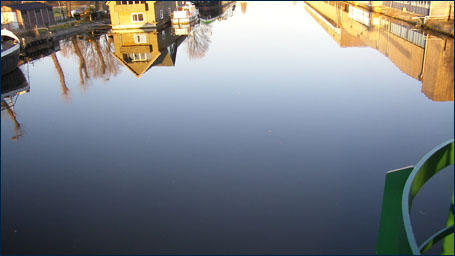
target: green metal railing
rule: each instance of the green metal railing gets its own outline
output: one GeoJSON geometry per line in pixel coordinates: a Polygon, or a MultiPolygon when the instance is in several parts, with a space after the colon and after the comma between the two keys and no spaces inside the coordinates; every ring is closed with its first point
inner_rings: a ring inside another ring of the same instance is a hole
{"type": "Polygon", "coordinates": [[[419,255],[425,252],[438,242],[443,240],[442,250],[441,254],[446,255],[454,255],[454,194],[452,197],[448,220],[445,228],[442,229],[431,236],[418,247],[413,232],[410,219],[410,212],[413,199],[426,182],[433,176],[446,167],[454,164],[454,140],[452,139],[435,148],[428,153],[419,161],[415,167],[411,166],[395,170],[390,171],[386,174],[385,189],[384,189],[382,210],[376,252],[378,254],[396,254],[419,255]]]}

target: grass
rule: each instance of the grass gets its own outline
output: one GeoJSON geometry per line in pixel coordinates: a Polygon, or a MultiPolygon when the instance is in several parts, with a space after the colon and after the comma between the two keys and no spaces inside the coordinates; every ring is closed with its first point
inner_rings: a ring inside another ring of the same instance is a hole
{"type": "Polygon", "coordinates": [[[49,27],[50,32],[51,31],[55,31],[68,28],[71,27],[73,27],[73,22],[68,22],[70,23],[66,23],[53,26],[49,27]]]}

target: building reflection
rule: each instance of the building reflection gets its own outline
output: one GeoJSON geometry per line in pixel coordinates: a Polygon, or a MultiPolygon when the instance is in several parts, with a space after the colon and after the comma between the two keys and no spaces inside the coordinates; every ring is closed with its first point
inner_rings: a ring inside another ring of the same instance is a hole
{"type": "Polygon", "coordinates": [[[169,1],[165,2],[157,1],[110,1],[108,4],[110,8],[111,15],[112,33],[108,36],[112,39],[114,47],[113,55],[118,62],[124,66],[139,78],[147,71],[154,66],[175,66],[177,49],[186,37],[177,34],[172,29],[170,22],[172,12],[176,10],[185,3],[181,1],[169,1]]]}
{"type": "Polygon", "coordinates": [[[341,47],[370,47],[379,51],[387,57],[404,73],[422,82],[422,92],[433,101],[454,101],[454,96],[454,58],[454,39],[445,37],[429,34],[407,24],[379,14],[367,11],[344,2],[330,2],[308,1],[305,8],[308,12],[341,47]]]}
{"type": "Polygon", "coordinates": [[[178,45],[179,46],[186,37],[173,34],[171,26],[168,26],[159,30],[145,30],[132,32],[128,32],[124,30],[120,31],[113,30],[111,37],[113,38],[114,50],[114,55],[117,60],[131,71],[138,78],[151,68],[155,66],[174,66],[175,64],[178,45]]]}
{"type": "Polygon", "coordinates": [[[5,112],[10,117],[14,124],[14,129],[15,135],[10,139],[15,140],[22,136],[21,125],[17,119],[16,114],[14,110],[15,103],[17,102],[17,98],[21,95],[29,92],[30,88],[29,84],[20,68],[16,68],[14,71],[5,75],[1,79],[1,105],[2,119],[5,112]]]}
{"type": "MultiPolygon", "coordinates": [[[[161,25],[151,29],[143,27],[137,27],[129,29],[122,25],[122,19],[116,23],[120,29],[113,28],[110,36],[113,40],[114,50],[113,54],[117,60],[138,78],[154,66],[174,66],[176,59],[177,49],[183,41],[187,41],[187,47],[190,58],[199,58],[205,56],[210,42],[211,30],[210,23],[216,20],[224,20],[232,16],[235,6],[235,2],[231,1],[213,1],[209,2],[194,2],[199,14],[199,19],[195,22],[177,26],[171,26],[170,22],[163,21],[161,25]]],[[[172,5],[171,11],[182,6],[184,2],[177,1],[167,5],[172,5]]],[[[124,19],[124,22],[130,24],[129,20],[124,19]]],[[[122,5],[122,11],[127,10],[122,5]]],[[[134,3],[128,8],[135,7],[134,3]]]]}
{"type": "Polygon", "coordinates": [[[232,1],[212,1],[208,2],[202,1],[194,2],[199,11],[200,18],[200,22],[194,26],[194,27],[186,40],[188,56],[193,59],[201,58],[205,56],[209,48],[211,42],[212,28],[212,23],[216,20],[220,21],[225,20],[232,16],[235,9],[236,2],[232,1]]]}

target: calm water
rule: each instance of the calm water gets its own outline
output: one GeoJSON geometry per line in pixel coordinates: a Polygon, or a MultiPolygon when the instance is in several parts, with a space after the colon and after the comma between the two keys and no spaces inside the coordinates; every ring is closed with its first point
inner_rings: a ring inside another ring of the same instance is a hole
{"type": "MultiPolygon", "coordinates": [[[[222,9],[218,19],[204,21],[194,27],[191,36],[175,36],[170,28],[144,34],[147,39],[158,41],[160,51],[133,55],[139,51],[124,43],[129,35],[111,31],[83,35],[60,41],[55,53],[19,66],[30,92],[13,97],[14,109],[9,114],[2,104],[1,135],[2,253],[87,254],[271,253],[276,254],[374,254],[375,250],[386,171],[413,164],[434,147],[454,136],[453,68],[453,39],[427,33],[381,16],[349,16],[346,11],[338,21],[330,20],[331,6],[316,5],[311,8],[300,2],[237,2],[222,9]],[[405,38],[402,31],[417,34],[405,38]]],[[[453,168],[436,177],[430,190],[417,197],[413,212],[417,239],[421,241],[445,224],[454,183],[453,168]]]]}

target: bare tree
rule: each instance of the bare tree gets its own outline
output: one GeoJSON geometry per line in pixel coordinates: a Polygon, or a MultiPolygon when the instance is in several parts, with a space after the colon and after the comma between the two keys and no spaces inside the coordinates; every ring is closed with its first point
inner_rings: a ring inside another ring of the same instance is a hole
{"type": "Polygon", "coordinates": [[[61,87],[62,89],[62,97],[64,101],[64,102],[68,103],[70,99],[70,96],[68,92],[69,90],[66,85],[63,71],[55,53],[54,51],[51,55],[55,67],[59,75],[61,87]]]}
{"type": "Polygon", "coordinates": [[[103,11],[103,3],[100,1],[95,1],[95,10],[98,11],[103,11]]]}
{"type": "Polygon", "coordinates": [[[76,41],[73,37],[71,40],[64,40],[60,42],[61,54],[64,58],[71,58],[75,55],[79,56],[80,64],[79,72],[82,82],[84,79],[84,73],[86,78],[88,77],[92,78],[102,78],[105,80],[109,80],[111,76],[116,76],[119,72],[121,65],[114,56],[113,52],[114,50],[112,38],[107,36],[106,34],[100,36],[96,36],[92,33],[90,33],[85,37],[76,41]]]}
{"type": "Polygon", "coordinates": [[[193,33],[188,36],[186,40],[187,48],[188,53],[190,58],[200,58],[204,57],[209,47],[210,41],[211,43],[210,38],[212,34],[211,27],[211,26],[212,25],[208,24],[201,23],[196,25],[193,29],[193,33]]]}
{"type": "MultiPolygon", "coordinates": [[[[97,53],[99,60],[101,64],[100,70],[102,75],[104,76],[106,72],[106,65],[102,54],[101,51],[99,43],[95,36],[94,35],[92,30],[91,37],[92,41],[91,39],[92,44],[94,47],[97,53]]],[[[101,40],[101,36],[99,39],[101,40]]]]}
{"type": "Polygon", "coordinates": [[[67,9],[67,17],[72,17],[71,10],[71,2],[73,1],[65,1],[67,9]]]}
{"type": "Polygon", "coordinates": [[[85,78],[89,78],[87,71],[86,64],[86,63],[83,56],[81,51],[78,45],[78,41],[76,36],[73,36],[72,38],[72,42],[76,53],[79,58],[79,69],[80,81],[81,85],[83,85],[85,84],[85,80],[83,74],[84,72],[85,74],[85,78]]]}

